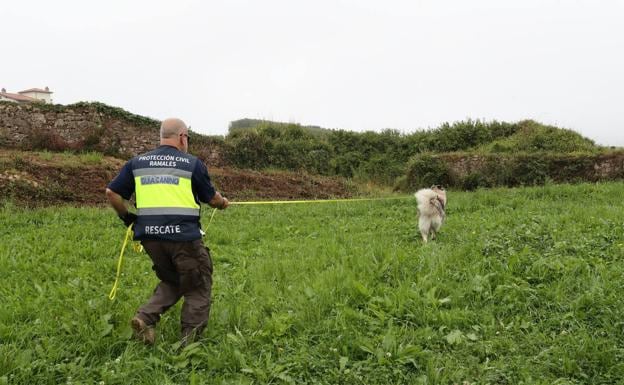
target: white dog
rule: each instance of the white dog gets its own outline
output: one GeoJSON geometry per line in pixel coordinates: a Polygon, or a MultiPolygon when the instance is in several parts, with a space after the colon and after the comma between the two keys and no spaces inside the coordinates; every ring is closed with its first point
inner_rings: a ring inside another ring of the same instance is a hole
{"type": "Polygon", "coordinates": [[[446,191],[442,188],[438,186],[433,186],[430,188],[418,190],[415,194],[418,203],[419,221],[419,229],[425,244],[430,239],[435,239],[436,232],[438,232],[445,218],[445,209],[447,200],[446,195],[446,191]]]}

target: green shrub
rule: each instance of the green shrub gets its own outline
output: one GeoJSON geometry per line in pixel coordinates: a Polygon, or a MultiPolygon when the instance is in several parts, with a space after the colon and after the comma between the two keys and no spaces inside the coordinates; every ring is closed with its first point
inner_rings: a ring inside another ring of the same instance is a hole
{"type": "Polygon", "coordinates": [[[256,131],[246,131],[228,142],[227,150],[227,160],[237,167],[256,169],[261,169],[269,166],[269,152],[268,150],[269,144],[264,137],[260,136],[256,131]]]}
{"type": "Polygon", "coordinates": [[[483,174],[479,172],[473,172],[462,178],[461,182],[461,186],[463,190],[472,191],[480,188],[489,186],[489,182],[483,174]]]}
{"type": "Polygon", "coordinates": [[[591,180],[594,169],[595,157],[587,155],[565,156],[553,157],[550,162],[550,171],[549,175],[554,179],[558,181],[576,182],[586,180],[591,180]]]}
{"type": "Polygon", "coordinates": [[[361,162],[357,170],[356,174],[359,179],[372,181],[378,184],[387,185],[392,185],[393,181],[399,176],[404,173],[404,167],[402,163],[397,161],[389,154],[382,155],[376,155],[366,161],[361,162]]]}
{"type": "Polygon", "coordinates": [[[326,145],[318,144],[311,150],[306,152],[304,159],[305,159],[305,169],[310,173],[324,175],[329,175],[331,172],[331,149],[326,145]]]}
{"type": "Polygon", "coordinates": [[[512,174],[513,172],[509,164],[509,161],[507,157],[495,155],[485,156],[484,161],[480,170],[479,171],[483,177],[485,184],[479,187],[486,187],[505,186],[510,185],[512,178],[512,174]]]}
{"type": "Polygon", "coordinates": [[[548,159],[541,157],[526,155],[528,156],[520,156],[513,159],[512,166],[512,172],[513,177],[512,181],[512,185],[532,186],[533,185],[543,185],[549,176],[548,159]]]}
{"type": "MultiPolygon", "coordinates": [[[[423,156],[413,158],[417,161],[406,173],[406,178],[411,187],[418,177],[409,173],[424,175],[440,174],[440,171],[427,171],[422,164],[442,162],[454,171],[449,172],[448,186],[468,190],[473,190],[481,187],[545,185],[549,183],[591,182],[620,179],[624,176],[624,159],[624,152],[608,154],[580,154],[537,153],[468,155],[460,156],[448,154],[433,156],[433,162],[428,156],[426,161],[422,161],[423,156]],[[469,171],[464,171],[465,165],[454,170],[451,166],[456,162],[460,164],[465,162],[469,156],[469,171]],[[414,171],[415,165],[421,168],[420,173],[414,171]],[[608,166],[599,166],[608,161],[608,166]]],[[[436,168],[430,164],[428,168],[436,168]]],[[[428,178],[428,182],[436,178],[428,178]]],[[[427,185],[421,181],[419,185],[427,185]]]]}
{"type": "MultiPolygon", "coordinates": [[[[210,160],[213,151],[222,156],[227,152],[224,139],[222,136],[212,136],[202,135],[189,130],[191,138],[189,142],[189,152],[204,161],[210,160]]],[[[218,160],[222,162],[223,158],[218,160]]]]}
{"type": "Polygon", "coordinates": [[[429,154],[424,154],[422,155],[417,155],[410,160],[407,167],[407,187],[412,190],[430,186],[436,184],[450,186],[452,180],[449,167],[444,160],[429,154]]]}
{"type": "Polygon", "coordinates": [[[361,153],[354,151],[334,156],[331,162],[331,166],[335,174],[346,177],[353,177],[359,167],[363,157],[361,153]]]}

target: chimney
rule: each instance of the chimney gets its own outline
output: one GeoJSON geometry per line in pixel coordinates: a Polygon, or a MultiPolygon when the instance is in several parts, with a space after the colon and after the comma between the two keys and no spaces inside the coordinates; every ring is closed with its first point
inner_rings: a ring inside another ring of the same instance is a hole
{"type": "Polygon", "coordinates": [[[49,89],[47,85],[45,88],[45,91],[49,91],[49,89]]]}
{"type": "Polygon", "coordinates": [[[2,88],[1,91],[2,93],[6,93],[6,89],[4,88],[2,88]]]}

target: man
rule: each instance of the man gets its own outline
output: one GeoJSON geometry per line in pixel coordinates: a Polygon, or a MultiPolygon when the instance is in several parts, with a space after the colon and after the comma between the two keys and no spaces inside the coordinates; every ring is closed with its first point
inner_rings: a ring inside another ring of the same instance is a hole
{"type": "Polygon", "coordinates": [[[155,341],[155,326],[164,312],[184,296],[184,302],[181,313],[182,343],[186,344],[200,335],[207,323],[211,304],[212,264],[208,248],[203,246],[200,219],[200,202],[208,203],[212,208],[225,209],[230,203],[212,185],[205,165],[194,156],[187,154],[189,137],[187,127],[181,119],[171,118],[163,121],[160,128],[160,146],[152,151],[138,156],[128,161],[107,188],[106,193],[108,200],[126,226],[134,224],[134,240],[140,240],[153,262],[153,268],[160,281],[148,302],[139,308],[131,323],[136,338],[151,346],[155,341]],[[137,213],[133,214],[128,209],[127,200],[135,193],[137,213]]]}

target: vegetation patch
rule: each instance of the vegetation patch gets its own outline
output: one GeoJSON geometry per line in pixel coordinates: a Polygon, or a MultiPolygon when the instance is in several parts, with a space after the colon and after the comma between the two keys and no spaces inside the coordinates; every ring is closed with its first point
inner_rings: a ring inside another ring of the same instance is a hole
{"type": "MultiPolygon", "coordinates": [[[[492,121],[469,120],[442,124],[437,128],[406,133],[390,129],[379,132],[357,132],[251,119],[232,121],[227,136],[208,136],[191,132],[190,151],[212,167],[245,169],[257,171],[275,170],[352,179],[359,183],[393,186],[399,190],[408,191],[435,183],[463,189],[475,189],[481,187],[530,185],[558,182],[616,180],[624,173],[624,164],[617,159],[613,162],[606,159],[619,150],[607,149],[573,131],[526,120],[513,123],[492,121]]],[[[153,119],[132,114],[122,109],[99,103],[82,102],[66,106],[42,104],[15,107],[39,114],[46,111],[81,114],[86,116],[80,125],[83,129],[74,138],[69,132],[76,127],[57,128],[48,124],[27,133],[21,144],[22,149],[61,152],[97,152],[125,159],[152,148],[156,143],[154,137],[147,139],[143,135],[155,135],[159,122],[153,119]],[[133,128],[130,136],[123,136],[125,125],[133,128]]],[[[28,124],[24,118],[18,124],[28,124]]]]}
{"type": "Polygon", "coordinates": [[[229,134],[222,140],[228,162],[238,167],[255,169],[274,168],[294,170],[305,170],[311,173],[351,177],[391,185],[399,176],[405,176],[405,171],[414,165],[413,157],[444,153],[461,153],[478,155],[520,153],[600,153],[605,150],[573,131],[545,125],[529,120],[511,123],[493,121],[487,122],[468,120],[450,124],[446,123],[435,129],[405,134],[392,130],[359,133],[341,130],[330,130],[291,124],[252,120],[248,119],[232,123],[229,134]]]}
{"type": "Polygon", "coordinates": [[[68,105],[39,103],[33,106],[40,111],[63,112],[70,110],[92,110],[109,117],[117,118],[138,126],[149,127],[158,127],[161,122],[155,119],[131,113],[123,109],[123,108],[111,106],[100,102],[78,102],[68,105]]]}
{"type": "Polygon", "coordinates": [[[397,185],[397,189],[402,190],[442,183],[450,187],[467,190],[471,190],[482,187],[520,186],[542,185],[548,183],[569,183],[573,182],[619,180],[624,179],[624,150],[611,150],[598,153],[550,153],[480,154],[461,153],[416,155],[407,165],[407,178],[397,185]]]}

